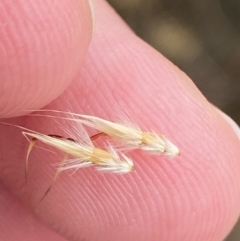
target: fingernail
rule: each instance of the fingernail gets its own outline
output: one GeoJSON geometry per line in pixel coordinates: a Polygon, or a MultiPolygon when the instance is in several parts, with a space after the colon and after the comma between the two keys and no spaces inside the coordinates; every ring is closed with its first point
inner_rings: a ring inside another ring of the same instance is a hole
{"type": "Polygon", "coordinates": [[[232,128],[238,137],[240,141],[240,128],[236,123],[236,122],[231,119],[233,118],[231,118],[226,114],[220,110],[218,109],[217,109],[218,111],[221,115],[229,124],[232,128]]]}
{"type": "Polygon", "coordinates": [[[91,13],[93,26],[91,27],[93,28],[92,33],[95,31],[95,10],[93,0],[88,0],[91,13]]]}

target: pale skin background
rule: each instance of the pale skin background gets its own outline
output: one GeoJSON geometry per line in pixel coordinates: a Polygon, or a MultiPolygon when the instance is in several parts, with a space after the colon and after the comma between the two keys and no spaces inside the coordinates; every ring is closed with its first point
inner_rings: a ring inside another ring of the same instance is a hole
{"type": "MultiPolygon", "coordinates": [[[[14,5],[8,1],[1,1],[0,6],[1,30],[0,113],[1,118],[23,115],[23,110],[37,109],[49,104],[46,108],[65,110],[95,115],[110,119],[114,118],[117,103],[134,119],[139,126],[164,132],[181,150],[181,156],[177,159],[155,156],[149,156],[141,152],[134,152],[130,155],[135,161],[136,169],[133,173],[119,176],[97,173],[91,168],[79,171],[73,175],[64,173],[49,194],[36,211],[36,218],[29,211],[32,205],[37,202],[50,183],[54,174],[54,168],[50,165],[61,159],[61,153],[57,156],[38,148],[32,153],[29,171],[29,184],[26,188],[24,181],[24,161],[28,142],[21,136],[21,131],[10,127],[0,126],[0,145],[1,149],[0,162],[1,193],[0,200],[0,240],[92,240],[115,241],[172,240],[221,241],[226,237],[237,220],[240,209],[240,165],[239,161],[240,151],[239,139],[235,131],[218,110],[209,103],[185,74],[159,53],[136,36],[105,1],[98,0],[94,1],[94,12],[90,10],[88,1],[73,1],[61,0],[56,2],[45,0],[40,3],[21,1],[14,5]]],[[[61,134],[62,130],[50,119],[23,116],[6,121],[46,133],[61,134]]]]}

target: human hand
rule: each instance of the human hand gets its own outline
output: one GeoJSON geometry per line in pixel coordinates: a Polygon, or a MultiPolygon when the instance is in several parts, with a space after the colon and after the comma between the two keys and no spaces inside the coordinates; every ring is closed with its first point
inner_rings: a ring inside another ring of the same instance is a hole
{"type": "MultiPolygon", "coordinates": [[[[67,173],[63,173],[49,194],[37,209],[35,214],[48,226],[44,229],[38,221],[28,221],[29,214],[16,199],[20,199],[27,207],[31,207],[26,191],[30,193],[32,200],[37,202],[50,183],[54,174],[50,164],[56,162],[56,156],[37,148],[32,153],[29,174],[29,185],[26,190],[24,179],[24,162],[26,154],[27,144],[20,131],[6,126],[1,126],[1,147],[0,176],[2,183],[2,203],[0,207],[0,234],[3,240],[16,240],[16,233],[19,240],[63,240],[49,230],[52,229],[69,240],[139,241],[176,240],[221,241],[230,231],[239,216],[240,190],[240,149],[239,139],[223,115],[206,100],[186,75],[157,52],[137,37],[105,2],[100,0],[93,1],[96,13],[95,28],[92,41],[82,65],[80,64],[86,53],[91,36],[92,23],[91,14],[86,1],[66,1],[62,0],[55,3],[56,15],[43,12],[52,8],[50,1],[49,7],[43,8],[42,14],[54,19],[42,21],[42,25],[35,24],[41,31],[31,32],[31,27],[26,39],[39,48],[35,53],[28,52],[29,43],[20,41],[26,51],[19,60],[19,52],[12,56],[7,48],[2,63],[9,63],[11,72],[6,64],[1,72],[3,85],[0,106],[1,117],[18,116],[22,110],[38,109],[54,99],[72,82],[62,95],[51,103],[46,109],[70,110],[79,113],[86,113],[111,119],[116,112],[114,103],[120,103],[136,123],[164,134],[179,147],[182,156],[172,159],[161,156],[150,156],[141,152],[132,152],[131,156],[135,162],[135,171],[126,175],[117,175],[97,173],[90,168],[80,170],[72,176],[67,173]],[[45,24],[50,23],[53,34],[44,34],[50,26],[45,24]],[[31,55],[30,68],[25,53],[31,55]],[[64,31],[57,30],[65,23],[64,31]],[[69,35],[71,46],[66,44],[69,35]],[[11,58],[17,61],[12,64],[11,58]],[[17,76],[15,69],[19,69],[17,76]],[[29,230],[30,225],[34,230],[29,230]]],[[[12,122],[47,134],[60,131],[49,118],[17,117],[12,122]]],[[[27,16],[30,4],[25,3],[27,16]]],[[[14,21],[21,22],[24,16],[14,21]]]]}

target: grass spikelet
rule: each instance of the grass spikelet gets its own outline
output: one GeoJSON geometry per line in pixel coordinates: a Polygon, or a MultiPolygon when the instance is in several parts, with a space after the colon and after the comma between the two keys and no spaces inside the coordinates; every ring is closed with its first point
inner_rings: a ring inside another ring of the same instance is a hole
{"type": "Polygon", "coordinates": [[[80,143],[65,139],[62,139],[39,133],[23,132],[23,135],[36,139],[46,144],[56,148],[62,151],[75,159],[69,159],[65,161],[59,165],[59,170],[57,171],[62,171],[73,168],[77,169],[88,166],[93,165],[99,170],[104,171],[108,171],[116,173],[125,173],[130,172],[134,169],[134,165],[132,161],[127,157],[123,154],[120,154],[113,149],[113,147],[108,147],[111,152],[92,146],[89,146],[84,143],[80,143]]]}
{"type": "Polygon", "coordinates": [[[60,113],[71,116],[67,117],[61,117],[57,116],[57,117],[49,115],[30,114],[36,116],[43,116],[47,117],[60,118],[77,122],[84,124],[101,132],[91,138],[95,139],[102,135],[107,135],[117,140],[121,143],[125,150],[138,149],[144,150],[151,154],[161,154],[173,157],[180,155],[180,151],[171,141],[167,139],[164,135],[153,132],[142,131],[141,129],[130,124],[123,124],[117,123],[110,121],[94,116],[64,112],[55,110],[42,110],[40,111],[60,113]]]}

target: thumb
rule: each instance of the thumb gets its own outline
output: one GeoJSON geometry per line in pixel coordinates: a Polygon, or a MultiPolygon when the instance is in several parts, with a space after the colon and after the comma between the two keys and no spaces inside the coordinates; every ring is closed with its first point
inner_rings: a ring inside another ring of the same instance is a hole
{"type": "Polygon", "coordinates": [[[54,1],[49,0],[37,1],[14,1],[3,0],[0,4],[1,13],[0,17],[1,25],[0,37],[1,41],[0,56],[0,117],[9,117],[19,115],[21,110],[37,109],[42,107],[50,102],[61,94],[67,87],[76,74],[88,48],[91,39],[93,24],[92,14],[90,5],[87,0],[79,1],[72,0],[68,1],[64,0],[54,1]]]}

